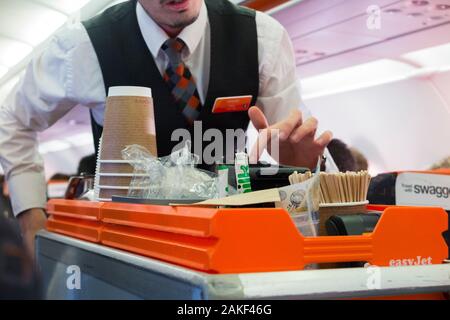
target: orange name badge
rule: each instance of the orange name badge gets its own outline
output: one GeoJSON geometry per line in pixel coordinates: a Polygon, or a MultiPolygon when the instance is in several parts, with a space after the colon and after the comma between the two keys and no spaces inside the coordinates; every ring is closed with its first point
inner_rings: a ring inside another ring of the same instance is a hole
{"type": "Polygon", "coordinates": [[[217,98],[212,109],[212,113],[219,113],[238,112],[247,111],[249,108],[252,100],[252,96],[250,95],[248,96],[225,97],[217,98]]]}

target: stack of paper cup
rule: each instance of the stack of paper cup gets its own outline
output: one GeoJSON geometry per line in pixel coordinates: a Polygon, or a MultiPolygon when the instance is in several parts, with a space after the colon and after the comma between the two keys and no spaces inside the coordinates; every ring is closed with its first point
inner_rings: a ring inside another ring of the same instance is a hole
{"type": "Polygon", "coordinates": [[[153,103],[151,89],[142,87],[111,87],[107,98],[104,119],[103,133],[99,147],[99,153],[97,161],[97,167],[95,187],[96,197],[99,201],[110,201],[113,196],[126,196],[133,176],[133,167],[130,161],[123,160],[121,152],[126,146],[136,144],[144,147],[150,151],[153,155],[157,156],[156,131],[155,127],[153,103]]]}

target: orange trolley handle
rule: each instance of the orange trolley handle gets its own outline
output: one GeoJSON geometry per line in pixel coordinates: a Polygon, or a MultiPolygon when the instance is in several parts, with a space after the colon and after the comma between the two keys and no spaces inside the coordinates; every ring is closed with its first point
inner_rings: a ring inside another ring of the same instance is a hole
{"type": "MultiPolygon", "coordinates": [[[[274,219],[264,222],[264,218],[254,219],[252,225],[245,223],[245,218],[241,217],[239,226],[233,215],[222,213],[217,223],[222,225],[220,229],[229,234],[227,236],[219,234],[219,242],[223,241],[209,254],[210,269],[222,272],[235,272],[238,264],[240,270],[247,270],[246,266],[253,266],[252,271],[262,271],[266,268],[256,266],[272,266],[273,270],[283,270],[279,266],[286,265],[287,270],[302,269],[308,264],[319,263],[354,262],[367,262],[372,265],[383,266],[391,266],[433,264],[441,264],[447,257],[449,251],[442,234],[448,229],[448,215],[442,208],[396,207],[389,207],[383,213],[373,233],[356,236],[303,237],[294,227],[290,229],[282,227],[283,223],[274,219]],[[250,237],[246,234],[252,226],[254,230],[250,237]]],[[[287,213],[286,218],[290,219],[287,213]]]]}

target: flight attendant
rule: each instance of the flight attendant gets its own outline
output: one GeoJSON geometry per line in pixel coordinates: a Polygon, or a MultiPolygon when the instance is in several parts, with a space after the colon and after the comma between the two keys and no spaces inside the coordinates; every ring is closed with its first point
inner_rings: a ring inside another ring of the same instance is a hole
{"type": "Polygon", "coordinates": [[[155,120],[159,155],[168,155],[177,142],[171,141],[172,131],[181,128],[191,130],[193,121],[201,121],[203,129],[215,128],[223,132],[228,129],[247,129],[250,120],[258,130],[268,131],[279,129],[280,146],[279,163],[313,168],[332,137],[330,131],[316,136],[318,122],[303,109],[297,83],[295,59],[292,44],[286,31],[277,21],[263,13],[237,6],[226,0],[131,0],[115,6],[90,20],[59,32],[44,51],[31,62],[24,77],[2,107],[0,113],[0,158],[8,181],[14,213],[19,219],[24,236],[31,250],[36,232],[43,227],[46,220],[44,210],[46,202],[43,161],[38,152],[36,132],[46,129],[79,104],[90,107],[95,145],[101,136],[106,95],[110,86],[144,86],[152,89],[155,106],[155,120]],[[213,114],[211,110],[216,97],[251,95],[253,107],[247,112],[213,114]]]}

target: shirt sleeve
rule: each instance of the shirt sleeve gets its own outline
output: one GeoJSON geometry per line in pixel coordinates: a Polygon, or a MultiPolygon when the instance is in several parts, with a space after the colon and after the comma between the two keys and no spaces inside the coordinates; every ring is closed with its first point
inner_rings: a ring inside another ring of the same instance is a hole
{"type": "Polygon", "coordinates": [[[260,87],[259,96],[257,100],[257,106],[261,108],[265,114],[270,124],[275,123],[285,118],[291,109],[300,109],[306,119],[312,115],[301,100],[300,88],[297,75],[295,58],[293,46],[289,36],[286,30],[278,21],[264,13],[257,12],[256,18],[258,37],[259,66],[260,70],[260,87]]]}
{"type": "MultiPolygon", "coordinates": [[[[256,103],[263,111],[270,125],[286,118],[292,109],[299,109],[302,113],[304,120],[310,118],[312,114],[303,101],[301,97],[301,89],[297,74],[295,55],[292,42],[287,31],[278,21],[266,14],[257,11],[256,16],[256,20],[258,36],[258,42],[260,77],[260,87],[259,96],[256,103]]],[[[331,172],[337,171],[337,168],[327,148],[324,153],[327,159],[326,164],[326,171],[331,172]]]]}
{"type": "Polygon", "coordinates": [[[80,24],[69,28],[65,29],[52,38],[46,49],[34,57],[26,69],[25,74],[0,107],[0,160],[9,186],[13,210],[15,215],[32,208],[44,208],[46,203],[46,185],[43,160],[38,151],[37,133],[46,129],[52,125],[77,105],[81,104],[92,107],[104,101],[105,92],[101,75],[94,51],[84,28],[80,24]]]}

